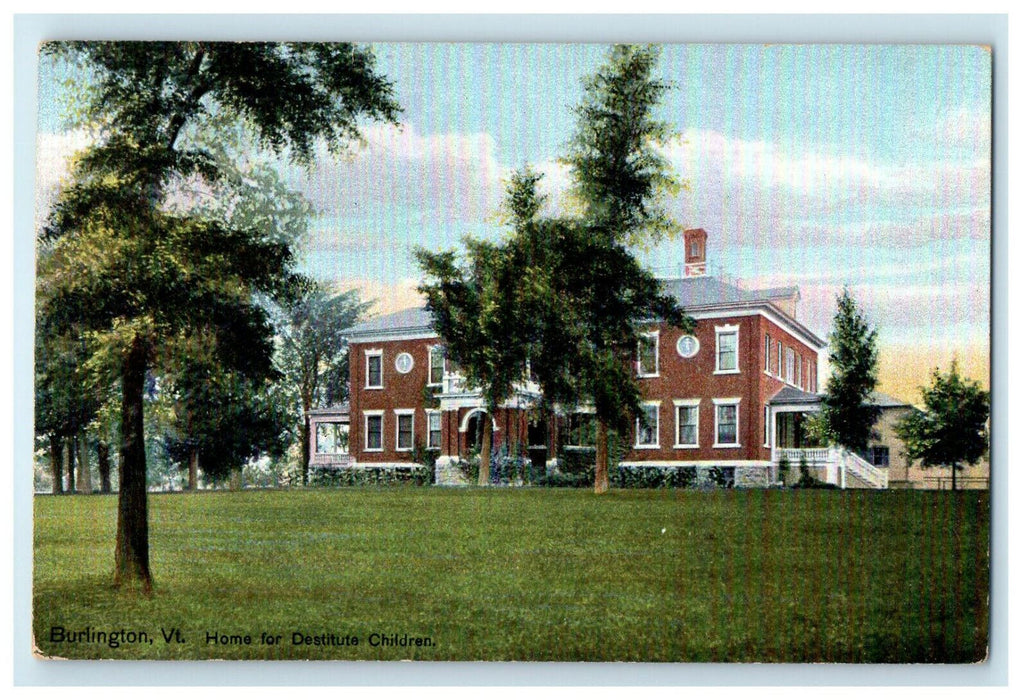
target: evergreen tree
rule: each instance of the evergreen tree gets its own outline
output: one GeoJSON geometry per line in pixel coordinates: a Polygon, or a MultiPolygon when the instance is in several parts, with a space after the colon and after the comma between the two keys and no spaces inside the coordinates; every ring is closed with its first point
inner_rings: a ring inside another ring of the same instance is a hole
{"type": "Polygon", "coordinates": [[[642,419],[639,389],[631,371],[631,353],[636,349],[641,323],[660,319],[689,332],[693,325],[673,298],[663,294],[656,278],[638,263],[628,246],[671,235],[677,228],[663,206],[666,197],[682,190],[657,148],[671,136],[670,127],[653,114],[671,85],[654,77],[660,52],[656,47],[614,46],[598,73],[585,81],[585,96],[576,110],[579,124],[566,161],[571,168],[575,195],[583,211],[571,246],[574,260],[582,261],[561,283],[584,307],[584,339],[591,349],[594,371],[585,378],[598,418],[595,489],[600,494],[608,489],[608,428],[622,434],[630,429],[633,417],[642,419]]]}
{"type": "Polygon", "coordinates": [[[388,83],[374,72],[374,57],[366,50],[346,44],[175,42],[63,42],[45,44],[43,54],[72,63],[90,86],[80,110],[84,121],[98,134],[94,144],[77,157],[70,184],[62,190],[39,241],[50,252],[39,272],[39,302],[53,322],[49,331],[62,336],[79,327],[89,334],[99,359],[107,362],[120,375],[121,400],[118,521],[115,552],[115,585],[137,580],[148,594],[152,588],[149,555],[143,398],[147,375],[166,340],[200,330],[212,334],[219,364],[252,379],[270,376],[273,328],[256,295],[283,297],[297,283],[291,246],[251,228],[237,228],[227,221],[179,211],[173,201],[192,183],[218,184],[223,174],[216,157],[188,136],[202,132],[215,118],[249,129],[262,147],[309,164],[320,141],[339,152],[359,137],[360,117],[395,121],[398,111],[388,83]]]}
{"type": "Polygon", "coordinates": [[[946,375],[935,369],[929,386],[921,389],[925,410],[913,410],[898,423],[896,430],[906,446],[908,459],[921,460],[923,467],[942,466],[951,468],[952,489],[956,489],[956,475],[958,471],[979,461],[989,450],[988,422],[990,415],[990,395],[978,383],[961,377],[955,359],[946,375]]]}
{"type": "Polygon", "coordinates": [[[872,403],[872,393],[877,384],[878,364],[877,333],[858,308],[847,288],[837,298],[837,308],[829,338],[830,344],[829,364],[831,369],[822,410],[818,418],[820,431],[831,441],[854,452],[863,452],[875,435],[874,427],[881,410],[872,403]]]}

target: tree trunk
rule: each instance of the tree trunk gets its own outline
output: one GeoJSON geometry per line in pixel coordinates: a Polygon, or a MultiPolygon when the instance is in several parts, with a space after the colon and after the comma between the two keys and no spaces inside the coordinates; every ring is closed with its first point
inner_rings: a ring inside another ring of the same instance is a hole
{"type": "Polygon", "coordinates": [[[484,414],[481,424],[480,455],[479,477],[478,482],[478,486],[487,486],[490,482],[490,463],[492,448],[492,422],[490,414],[484,414]]]}
{"type": "Polygon", "coordinates": [[[188,463],[187,490],[196,492],[198,484],[199,461],[200,461],[199,447],[196,445],[192,445],[189,452],[188,463]]]}
{"type": "Polygon", "coordinates": [[[115,586],[138,580],[147,596],[152,592],[152,579],[149,565],[145,446],[144,441],[144,387],[147,359],[143,340],[137,337],[124,357],[121,372],[122,383],[121,430],[122,438],[119,468],[119,495],[115,563],[115,586]]]}
{"type": "Polygon", "coordinates": [[[78,445],[79,467],[76,484],[78,493],[91,494],[92,492],[91,473],[89,460],[88,445],[88,441],[85,432],[82,432],[78,439],[78,445]]]}
{"type": "Polygon", "coordinates": [[[229,489],[232,491],[237,491],[242,489],[243,485],[243,476],[242,467],[237,468],[233,468],[230,473],[229,480],[229,489]]]}
{"type": "Polygon", "coordinates": [[[103,440],[97,442],[97,450],[98,470],[101,482],[100,487],[101,492],[106,494],[111,492],[110,468],[109,453],[109,445],[103,440]]]}
{"type": "Polygon", "coordinates": [[[952,462],[952,491],[957,491],[956,484],[956,480],[957,464],[952,462]]]}
{"type": "Polygon", "coordinates": [[[309,465],[311,454],[310,437],[311,439],[310,423],[308,415],[309,408],[304,408],[304,419],[301,428],[301,458],[302,480],[302,485],[307,486],[309,478],[309,465]]]}
{"type": "Polygon", "coordinates": [[[608,433],[606,423],[598,417],[597,422],[596,445],[595,482],[594,488],[596,494],[600,494],[605,493],[608,489],[608,433]]]}
{"type": "Polygon", "coordinates": [[[75,464],[75,448],[74,437],[69,436],[65,438],[65,468],[66,482],[65,491],[68,493],[75,493],[75,484],[74,480],[75,464]]]}
{"type": "Polygon", "coordinates": [[[52,493],[57,494],[63,493],[63,489],[62,478],[63,474],[62,463],[62,440],[57,434],[51,434],[49,437],[51,470],[52,474],[52,493]]]}

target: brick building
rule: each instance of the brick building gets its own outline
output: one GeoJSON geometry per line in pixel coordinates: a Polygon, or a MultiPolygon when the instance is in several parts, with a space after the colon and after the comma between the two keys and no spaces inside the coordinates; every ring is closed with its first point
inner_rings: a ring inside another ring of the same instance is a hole
{"type": "MultiPolygon", "coordinates": [[[[800,426],[804,414],[818,409],[818,355],[826,344],[796,317],[800,291],[795,287],[748,290],[707,275],[705,230],[685,230],[683,277],[664,281],[667,292],[675,296],[697,324],[691,335],[660,322],[643,327],[635,363],[647,420],[638,421],[621,463],[629,467],[732,467],[737,485],[773,483],[778,477],[776,466],[784,453],[796,460],[795,451],[803,447],[800,426]]],[[[438,481],[454,480],[453,462],[477,450],[480,422],[485,419],[481,399],[449,365],[427,309],[413,307],[358,324],[348,333],[351,354],[349,415],[334,419],[349,422],[349,467],[409,468],[429,450],[436,458],[438,481]]],[[[539,391],[530,381],[518,389],[492,418],[493,444],[552,463],[564,450],[588,448],[592,441],[589,408],[580,408],[543,423],[531,409],[539,391]]],[[[823,479],[840,484],[840,464],[812,465],[823,479]]]]}

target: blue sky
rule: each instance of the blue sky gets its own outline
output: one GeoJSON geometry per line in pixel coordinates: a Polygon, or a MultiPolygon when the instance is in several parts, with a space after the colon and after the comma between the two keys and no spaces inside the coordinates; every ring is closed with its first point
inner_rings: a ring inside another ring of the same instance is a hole
{"type": "MultiPolygon", "coordinates": [[[[684,227],[704,227],[709,233],[708,264],[721,275],[738,278],[747,286],[798,284],[802,290],[800,316],[817,334],[827,335],[837,292],[847,283],[879,329],[884,345],[931,348],[938,365],[952,352],[973,347],[985,352],[989,334],[991,54],[978,46],[887,45],[665,45],[660,73],[673,84],[660,112],[681,136],[664,151],[689,190],[668,206],[684,227]]],[[[496,237],[504,178],[526,163],[545,172],[544,187],[559,208],[569,177],[558,161],[574,131],[581,80],[601,64],[607,47],[594,44],[375,44],[381,71],[393,82],[403,112],[401,129],[370,124],[365,145],[345,161],[324,156],[310,172],[285,169],[292,183],[318,206],[303,264],[308,272],[346,288],[357,286],[388,310],[414,303],[418,272],[411,254],[413,246],[456,247],[464,235],[496,237]]],[[[52,73],[41,72],[40,187],[44,190],[60,177],[63,157],[82,141],[61,132],[52,73]]],[[[640,252],[659,275],[675,275],[683,259],[678,238],[640,252]]]]}

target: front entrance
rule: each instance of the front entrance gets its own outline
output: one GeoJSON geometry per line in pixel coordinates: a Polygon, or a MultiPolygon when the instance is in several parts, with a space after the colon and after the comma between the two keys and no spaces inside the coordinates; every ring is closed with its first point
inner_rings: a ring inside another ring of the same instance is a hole
{"type": "Polygon", "coordinates": [[[808,439],[803,428],[805,419],[808,413],[799,411],[777,412],[775,416],[775,432],[776,438],[775,447],[783,449],[793,449],[819,447],[815,442],[808,439]]]}

